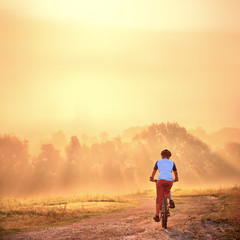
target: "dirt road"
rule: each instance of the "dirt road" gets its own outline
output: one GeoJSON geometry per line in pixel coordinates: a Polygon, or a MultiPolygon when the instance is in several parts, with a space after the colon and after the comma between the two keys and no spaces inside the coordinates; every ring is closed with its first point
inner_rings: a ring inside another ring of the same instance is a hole
{"type": "Polygon", "coordinates": [[[217,209],[218,202],[217,198],[210,196],[202,196],[200,197],[179,197],[175,199],[176,207],[175,209],[171,210],[171,215],[169,219],[167,230],[161,229],[161,224],[154,222],[152,218],[155,212],[154,207],[155,202],[153,198],[145,198],[141,199],[142,203],[138,207],[110,215],[89,218],[77,223],[62,227],[56,227],[39,230],[29,231],[20,234],[4,237],[3,240],[36,240],[40,239],[49,240],[68,240],[79,239],[86,240],[90,239],[99,240],[119,240],[142,239],[140,240],[163,239],[218,239],[224,239],[224,231],[229,227],[225,224],[215,223],[209,220],[202,220],[217,209]]]}

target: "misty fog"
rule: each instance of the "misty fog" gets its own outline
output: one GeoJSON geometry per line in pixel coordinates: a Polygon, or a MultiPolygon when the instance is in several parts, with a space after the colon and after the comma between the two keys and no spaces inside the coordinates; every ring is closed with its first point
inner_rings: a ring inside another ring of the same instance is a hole
{"type": "Polygon", "coordinates": [[[114,138],[110,138],[107,133],[102,133],[98,138],[92,139],[85,135],[79,136],[73,136],[68,140],[62,131],[52,134],[52,141],[42,143],[40,153],[30,156],[29,149],[29,142],[18,137],[5,134],[0,136],[0,195],[5,196],[18,196],[46,194],[77,194],[102,192],[103,193],[115,193],[134,192],[153,187],[149,180],[155,162],[161,158],[161,150],[167,148],[171,150],[172,154],[171,160],[175,161],[179,174],[178,187],[212,186],[231,185],[238,184],[240,179],[240,169],[239,165],[240,153],[240,141],[229,141],[225,136],[226,141],[217,147],[210,144],[214,140],[208,141],[205,135],[205,142],[196,136],[198,131],[191,131],[192,135],[183,127],[176,123],[160,123],[149,126],[130,128],[126,130],[120,135],[114,138]]]}

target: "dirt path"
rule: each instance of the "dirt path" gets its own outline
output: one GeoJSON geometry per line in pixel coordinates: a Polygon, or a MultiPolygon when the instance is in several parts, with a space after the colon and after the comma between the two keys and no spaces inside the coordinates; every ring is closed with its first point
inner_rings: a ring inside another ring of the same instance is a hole
{"type": "Polygon", "coordinates": [[[152,218],[155,212],[154,209],[154,199],[150,199],[148,198],[142,199],[142,204],[135,208],[123,211],[115,214],[89,218],[77,223],[62,227],[58,227],[48,228],[40,230],[30,231],[20,234],[4,237],[3,240],[36,240],[41,239],[48,240],[52,239],[57,240],[83,239],[106,240],[110,239],[115,240],[120,240],[141,239],[145,240],[158,239],[212,239],[224,239],[222,234],[227,226],[223,224],[219,224],[209,221],[202,221],[202,218],[210,213],[215,211],[218,203],[217,198],[208,196],[202,197],[180,197],[175,199],[176,208],[171,211],[167,230],[161,229],[161,224],[153,221],[152,218]]]}

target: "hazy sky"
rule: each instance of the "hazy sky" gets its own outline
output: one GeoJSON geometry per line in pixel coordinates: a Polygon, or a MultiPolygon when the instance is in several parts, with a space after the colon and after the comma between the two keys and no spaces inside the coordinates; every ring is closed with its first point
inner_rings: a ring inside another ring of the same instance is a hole
{"type": "Polygon", "coordinates": [[[89,0],[85,1],[73,0],[64,1],[58,0],[0,0],[0,133],[13,133],[25,137],[38,134],[49,133],[62,129],[69,134],[76,133],[97,134],[102,131],[116,133],[125,128],[157,122],[175,121],[188,128],[201,126],[210,131],[216,130],[225,126],[240,127],[240,13],[240,1],[226,0],[183,0],[168,1],[152,0],[89,0]]]}

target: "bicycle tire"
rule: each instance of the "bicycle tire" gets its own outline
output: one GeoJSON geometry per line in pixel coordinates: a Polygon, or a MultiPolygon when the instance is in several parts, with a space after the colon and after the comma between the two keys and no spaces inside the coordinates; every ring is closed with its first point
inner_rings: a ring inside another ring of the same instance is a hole
{"type": "Polygon", "coordinates": [[[168,215],[168,210],[167,201],[167,197],[165,197],[164,200],[164,206],[165,210],[164,214],[165,220],[164,222],[165,224],[164,228],[167,229],[167,225],[168,215]]]}
{"type": "Polygon", "coordinates": [[[168,213],[167,202],[167,198],[164,196],[162,204],[161,214],[162,222],[162,228],[168,229],[167,228],[167,223],[168,213]]]}
{"type": "Polygon", "coordinates": [[[165,216],[164,211],[164,207],[162,207],[161,217],[162,219],[161,218],[162,222],[162,228],[166,227],[165,226],[165,218],[164,214],[165,216]]]}

